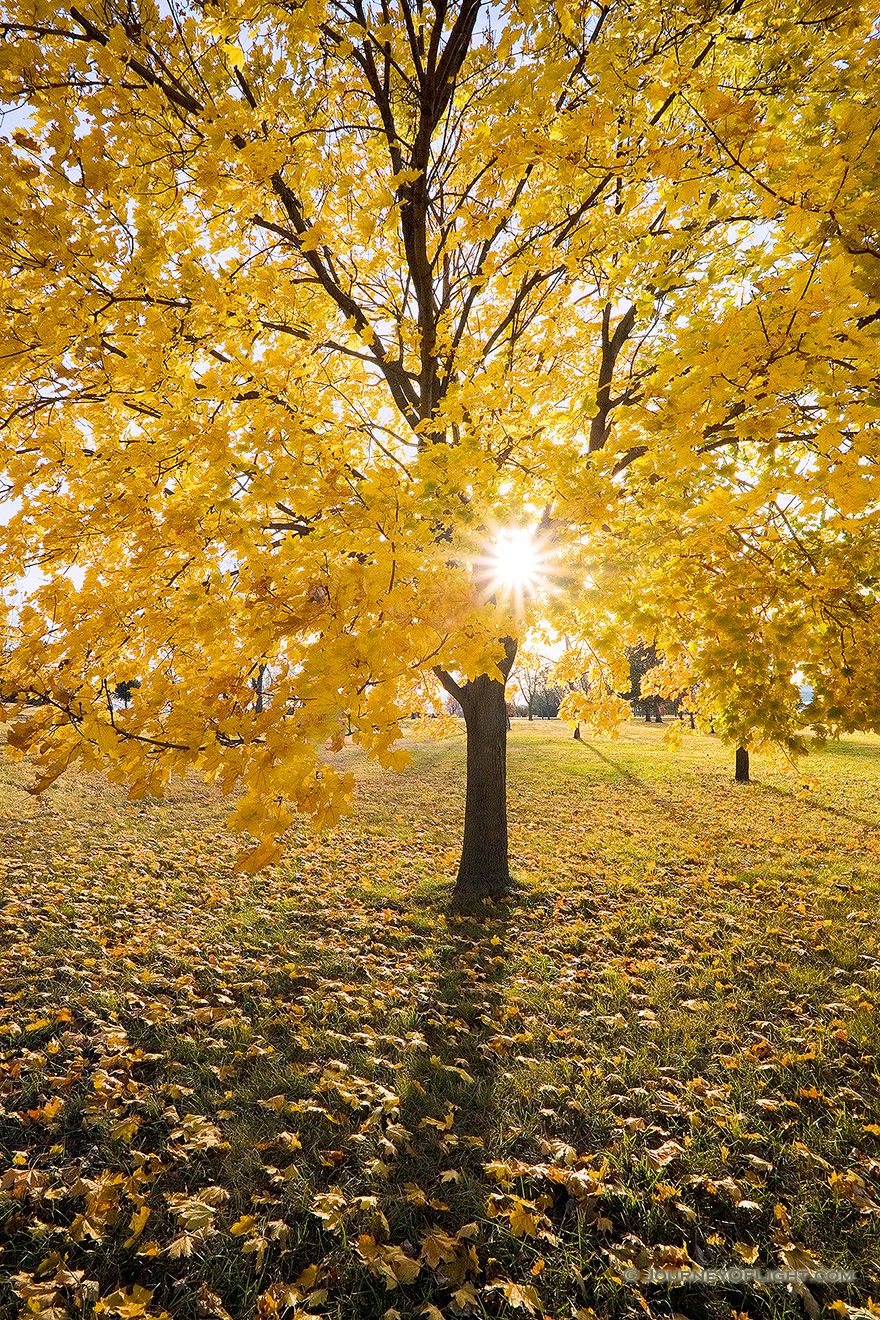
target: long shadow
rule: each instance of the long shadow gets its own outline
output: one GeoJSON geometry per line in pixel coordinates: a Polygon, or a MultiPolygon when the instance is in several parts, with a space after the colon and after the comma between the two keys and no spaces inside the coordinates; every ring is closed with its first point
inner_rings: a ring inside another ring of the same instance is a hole
{"type": "Polygon", "coordinates": [[[763,791],[780,797],[784,797],[797,802],[799,806],[830,815],[873,828],[880,828],[880,820],[870,818],[853,813],[831,805],[822,803],[810,798],[798,798],[791,790],[785,789],[777,785],[762,783],[760,786],[763,791]]]}
{"type": "MultiPolygon", "coordinates": [[[[623,780],[640,791],[652,806],[664,815],[677,826],[681,826],[688,816],[687,808],[668,802],[664,797],[657,795],[648,784],[624,765],[605,754],[589,742],[581,739],[581,746],[588,750],[599,759],[617,771],[623,780]]],[[[726,840],[731,840],[737,838],[737,831],[730,829],[724,829],[714,836],[718,844],[726,840]]],[[[770,786],[752,784],[753,787],[766,788],[770,786]]],[[[731,776],[731,791],[736,787],[731,776]]],[[[708,845],[711,841],[707,834],[705,841],[708,845]]]]}
{"type": "MultiPolygon", "coordinates": [[[[500,1120],[498,1093],[499,1067],[504,1067],[501,1014],[508,971],[507,931],[511,905],[505,902],[465,911],[451,904],[444,915],[446,930],[438,933],[434,988],[420,1002],[417,1026],[427,1047],[413,1059],[408,1088],[401,1104],[400,1122],[413,1133],[409,1152],[401,1156],[397,1176],[401,1184],[410,1182],[423,1189],[429,1201],[420,1214],[422,1232],[444,1219],[460,1228],[485,1218],[485,1176],[482,1166],[493,1157],[493,1138],[500,1120]]],[[[464,1237],[452,1259],[439,1266],[455,1288],[475,1274],[468,1260],[469,1237],[464,1237]]]]}
{"type": "Polygon", "coordinates": [[[606,764],[610,766],[623,778],[637,786],[653,799],[654,795],[646,784],[628,768],[619,762],[601,752],[596,746],[581,738],[580,745],[606,764]]]}
{"type": "MultiPolygon", "coordinates": [[[[752,786],[758,788],[763,792],[798,801],[801,806],[874,828],[880,827],[880,820],[876,820],[809,798],[797,798],[792,791],[770,783],[752,781],[752,786]]],[[[656,796],[648,785],[621,763],[607,756],[594,745],[582,739],[580,745],[593,753],[596,757],[610,766],[624,779],[638,787],[658,806],[668,814],[672,814],[665,803],[656,796]]],[[[870,755],[880,755],[870,748],[870,755]]]]}
{"type": "Polygon", "coordinates": [[[857,743],[847,739],[842,739],[835,742],[829,742],[824,748],[824,753],[833,756],[844,755],[842,756],[872,759],[880,758],[880,746],[874,746],[857,743]]]}

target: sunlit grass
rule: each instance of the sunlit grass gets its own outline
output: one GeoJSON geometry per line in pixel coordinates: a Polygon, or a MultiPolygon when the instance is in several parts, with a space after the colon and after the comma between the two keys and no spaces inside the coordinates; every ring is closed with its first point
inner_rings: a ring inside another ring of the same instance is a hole
{"type": "Polygon", "coordinates": [[[197,783],[176,784],[165,803],[130,804],[96,777],[63,780],[34,802],[21,767],[0,768],[4,884],[0,1017],[0,1223],[4,1231],[0,1315],[276,1316],[445,1315],[584,1315],[783,1316],[837,1301],[840,1314],[879,1297],[877,942],[880,887],[880,741],[857,737],[813,760],[814,783],[753,756],[753,785],[734,785],[731,753],[699,734],[670,751],[656,726],[630,724],[619,741],[573,740],[564,725],[514,721],[510,750],[511,848],[517,888],[509,903],[464,917],[447,908],[464,805],[462,737],[413,746],[413,767],[394,778],[345,749],[360,784],[354,814],[317,838],[299,823],[287,862],[252,880],[233,875],[223,801],[197,783]],[[809,1284],[810,1300],[780,1288],[642,1285],[624,1280],[624,1269],[689,1259],[708,1266],[779,1265],[799,1250],[857,1273],[855,1284],[809,1284]]]}

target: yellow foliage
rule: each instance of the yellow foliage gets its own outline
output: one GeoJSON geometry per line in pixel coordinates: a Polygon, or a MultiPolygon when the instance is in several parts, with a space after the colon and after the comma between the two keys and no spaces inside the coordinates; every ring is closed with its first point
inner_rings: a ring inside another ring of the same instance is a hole
{"type": "Polygon", "coordinates": [[[344,4],[190,6],[179,23],[165,5],[57,16],[45,0],[6,0],[0,94],[21,122],[0,144],[0,380],[4,519],[0,528],[0,694],[17,708],[7,749],[32,763],[42,793],[75,761],[153,797],[187,770],[245,792],[231,824],[260,842],[240,859],[246,874],[273,864],[295,811],[330,826],[349,804],[351,787],[327,760],[342,751],[342,729],[387,767],[405,768],[400,736],[418,711],[417,733],[447,734],[433,680],[438,671],[466,688],[483,677],[505,679],[505,639],[569,636],[582,667],[560,666],[560,681],[588,686],[565,697],[565,717],[610,735],[624,714],[618,671],[624,645],[644,637],[687,652],[703,709],[726,739],[765,737],[792,750],[852,727],[880,728],[880,679],[870,657],[877,632],[880,528],[876,111],[880,96],[875,23],[852,7],[811,11],[809,37],[767,0],[706,12],[691,3],[602,8],[568,2],[493,7],[489,40],[473,6],[422,8],[402,0],[355,20],[344,4]],[[493,561],[502,532],[534,530],[536,561],[510,581],[493,561]],[[799,673],[816,692],[808,714],[799,699],[799,673]],[[125,705],[113,693],[136,676],[137,698],[125,705]]]}

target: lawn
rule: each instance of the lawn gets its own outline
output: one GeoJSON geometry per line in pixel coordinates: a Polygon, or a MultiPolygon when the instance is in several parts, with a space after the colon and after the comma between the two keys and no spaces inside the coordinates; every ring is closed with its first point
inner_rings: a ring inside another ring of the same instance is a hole
{"type": "Polygon", "coordinates": [[[389,1317],[753,1317],[880,1316],[880,1089],[877,1072],[880,902],[880,740],[855,736],[796,770],[753,755],[753,785],[732,783],[732,753],[712,737],[686,736],[679,750],[662,745],[662,729],[633,722],[618,740],[574,741],[559,723],[514,721],[509,760],[512,866],[518,887],[508,904],[465,914],[448,907],[463,813],[463,736],[412,745],[412,767],[396,777],[343,750],[359,782],[352,815],[318,836],[299,823],[285,862],[252,879],[232,872],[237,843],[223,828],[230,803],[195,781],[178,782],[165,800],[132,803],[95,776],[70,776],[34,800],[23,766],[0,764],[0,1243],[0,1316],[89,1317],[389,1317]],[[849,1270],[851,1282],[652,1281],[649,1270],[849,1270]]]}

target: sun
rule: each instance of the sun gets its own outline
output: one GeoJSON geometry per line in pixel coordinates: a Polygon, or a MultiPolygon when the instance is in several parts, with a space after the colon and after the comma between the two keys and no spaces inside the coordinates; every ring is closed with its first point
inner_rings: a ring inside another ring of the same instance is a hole
{"type": "Polygon", "coordinates": [[[494,559],[495,578],[499,585],[511,589],[531,590],[537,585],[541,575],[538,549],[530,532],[516,529],[499,532],[490,560],[494,559]]]}
{"type": "Polygon", "coordinates": [[[496,596],[501,600],[514,601],[520,609],[525,599],[533,594],[544,583],[547,572],[547,557],[541,544],[529,530],[520,528],[498,529],[479,561],[479,571],[487,594],[496,596]]]}

